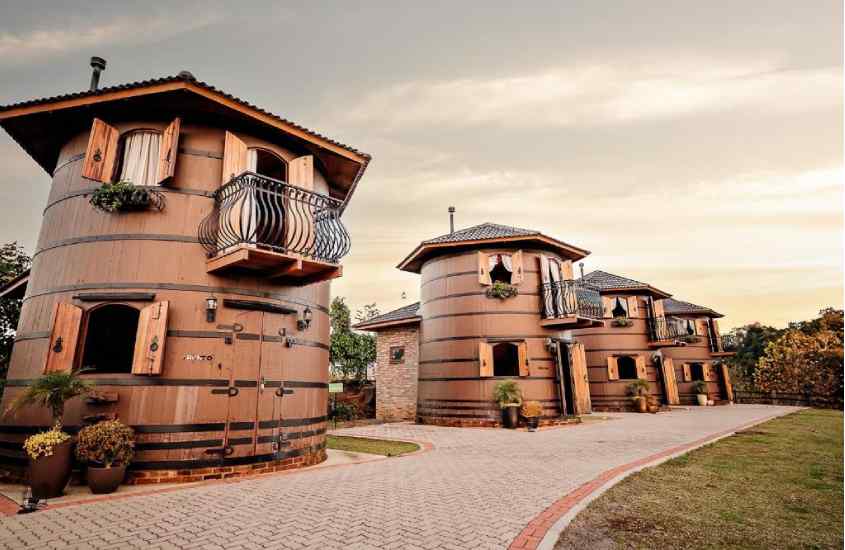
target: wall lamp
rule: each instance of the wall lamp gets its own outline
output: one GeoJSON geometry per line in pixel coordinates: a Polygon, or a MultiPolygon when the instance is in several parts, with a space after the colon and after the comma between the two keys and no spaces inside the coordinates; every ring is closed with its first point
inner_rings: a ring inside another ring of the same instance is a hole
{"type": "Polygon", "coordinates": [[[218,307],[218,300],[214,297],[207,297],[206,300],[206,320],[210,323],[215,322],[216,316],[216,311],[218,307]]]}
{"type": "Polygon", "coordinates": [[[302,312],[300,317],[297,321],[297,328],[301,331],[305,330],[310,327],[311,321],[312,323],[313,314],[312,310],[307,306],[302,312]]]}

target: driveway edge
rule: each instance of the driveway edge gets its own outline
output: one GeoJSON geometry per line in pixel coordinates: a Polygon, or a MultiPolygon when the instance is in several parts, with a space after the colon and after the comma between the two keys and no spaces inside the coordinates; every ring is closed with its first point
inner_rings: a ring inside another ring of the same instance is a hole
{"type": "Polygon", "coordinates": [[[607,470],[592,480],[585,483],[556,501],[533,519],[512,542],[508,548],[512,550],[553,550],[560,535],[576,516],[594,500],[628,476],[648,467],[655,466],[691,451],[732,435],[737,432],[782,416],[805,409],[801,407],[794,410],[772,414],[727,430],[709,435],[689,443],[670,448],[626,464],[607,470]]]}

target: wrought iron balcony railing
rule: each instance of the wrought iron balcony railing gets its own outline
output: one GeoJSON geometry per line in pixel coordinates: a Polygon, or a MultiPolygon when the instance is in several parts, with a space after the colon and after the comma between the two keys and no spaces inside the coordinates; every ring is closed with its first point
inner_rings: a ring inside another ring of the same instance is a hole
{"type": "Polygon", "coordinates": [[[565,280],[556,282],[545,283],[541,285],[541,296],[544,317],[548,319],[577,316],[597,320],[601,320],[603,316],[603,307],[600,294],[595,290],[580,284],[573,280],[565,280]]]}
{"type": "Polygon", "coordinates": [[[284,182],[250,172],[243,172],[215,191],[215,208],[199,225],[199,240],[210,257],[245,246],[286,254],[296,254],[307,258],[336,264],[350,249],[351,241],[348,233],[340,219],[340,201],[284,182]]]}
{"type": "Polygon", "coordinates": [[[660,342],[678,339],[688,334],[681,330],[676,322],[669,320],[662,316],[657,317],[648,317],[647,322],[649,340],[653,342],[660,342]]]}
{"type": "Polygon", "coordinates": [[[722,346],[722,351],[727,352],[736,352],[738,347],[738,340],[734,334],[721,334],[720,338],[722,346]]]}

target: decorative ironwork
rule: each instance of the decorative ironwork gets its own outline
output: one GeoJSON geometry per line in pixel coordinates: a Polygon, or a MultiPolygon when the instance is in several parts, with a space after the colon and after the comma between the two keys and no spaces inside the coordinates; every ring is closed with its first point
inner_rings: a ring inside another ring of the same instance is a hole
{"type": "Polygon", "coordinates": [[[721,334],[720,338],[722,346],[722,351],[729,352],[733,352],[737,351],[738,347],[738,341],[734,334],[721,334]]]}
{"type": "Polygon", "coordinates": [[[597,291],[572,280],[565,280],[541,284],[541,293],[543,308],[543,315],[547,319],[576,316],[597,320],[601,320],[603,316],[603,307],[600,295],[597,291]]]}
{"type": "Polygon", "coordinates": [[[648,332],[650,341],[657,342],[676,340],[687,334],[685,331],[681,330],[679,324],[672,319],[668,320],[662,316],[657,317],[651,317],[647,319],[648,332]]]}
{"type": "Polygon", "coordinates": [[[199,225],[199,240],[211,257],[241,245],[246,245],[282,253],[293,253],[317,260],[336,263],[349,252],[351,244],[349,234],[340,219],[340,201],[264,176],[245,171],[231,180],[215,192],[215,208],[199,225]]]}

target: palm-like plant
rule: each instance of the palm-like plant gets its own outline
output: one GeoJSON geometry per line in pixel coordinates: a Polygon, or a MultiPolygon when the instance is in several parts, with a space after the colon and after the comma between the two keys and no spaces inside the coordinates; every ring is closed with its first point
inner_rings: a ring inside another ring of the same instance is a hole
{"type": "Polygon", "coordinates": [[[49,372],[43,375],[26,388],[19,396],[13,400],[6,412],[16,411],[28,405],[38,405],[49,408],[52,414],[55,425],[60,426],[63,418],[66,401],[78,396],[86,394],[93,388],[91,383],[82,379],[79,375],[89,369],[75,369],[77,370],[49,372]]]}
{"type": "Polygon", "coordinates": [[[501,407],[512,404],[520,405],[522,401],[521,389],[515,381],[509,380],[497,383],[494,389],[494,399],[498,402],[501,407]]]}

